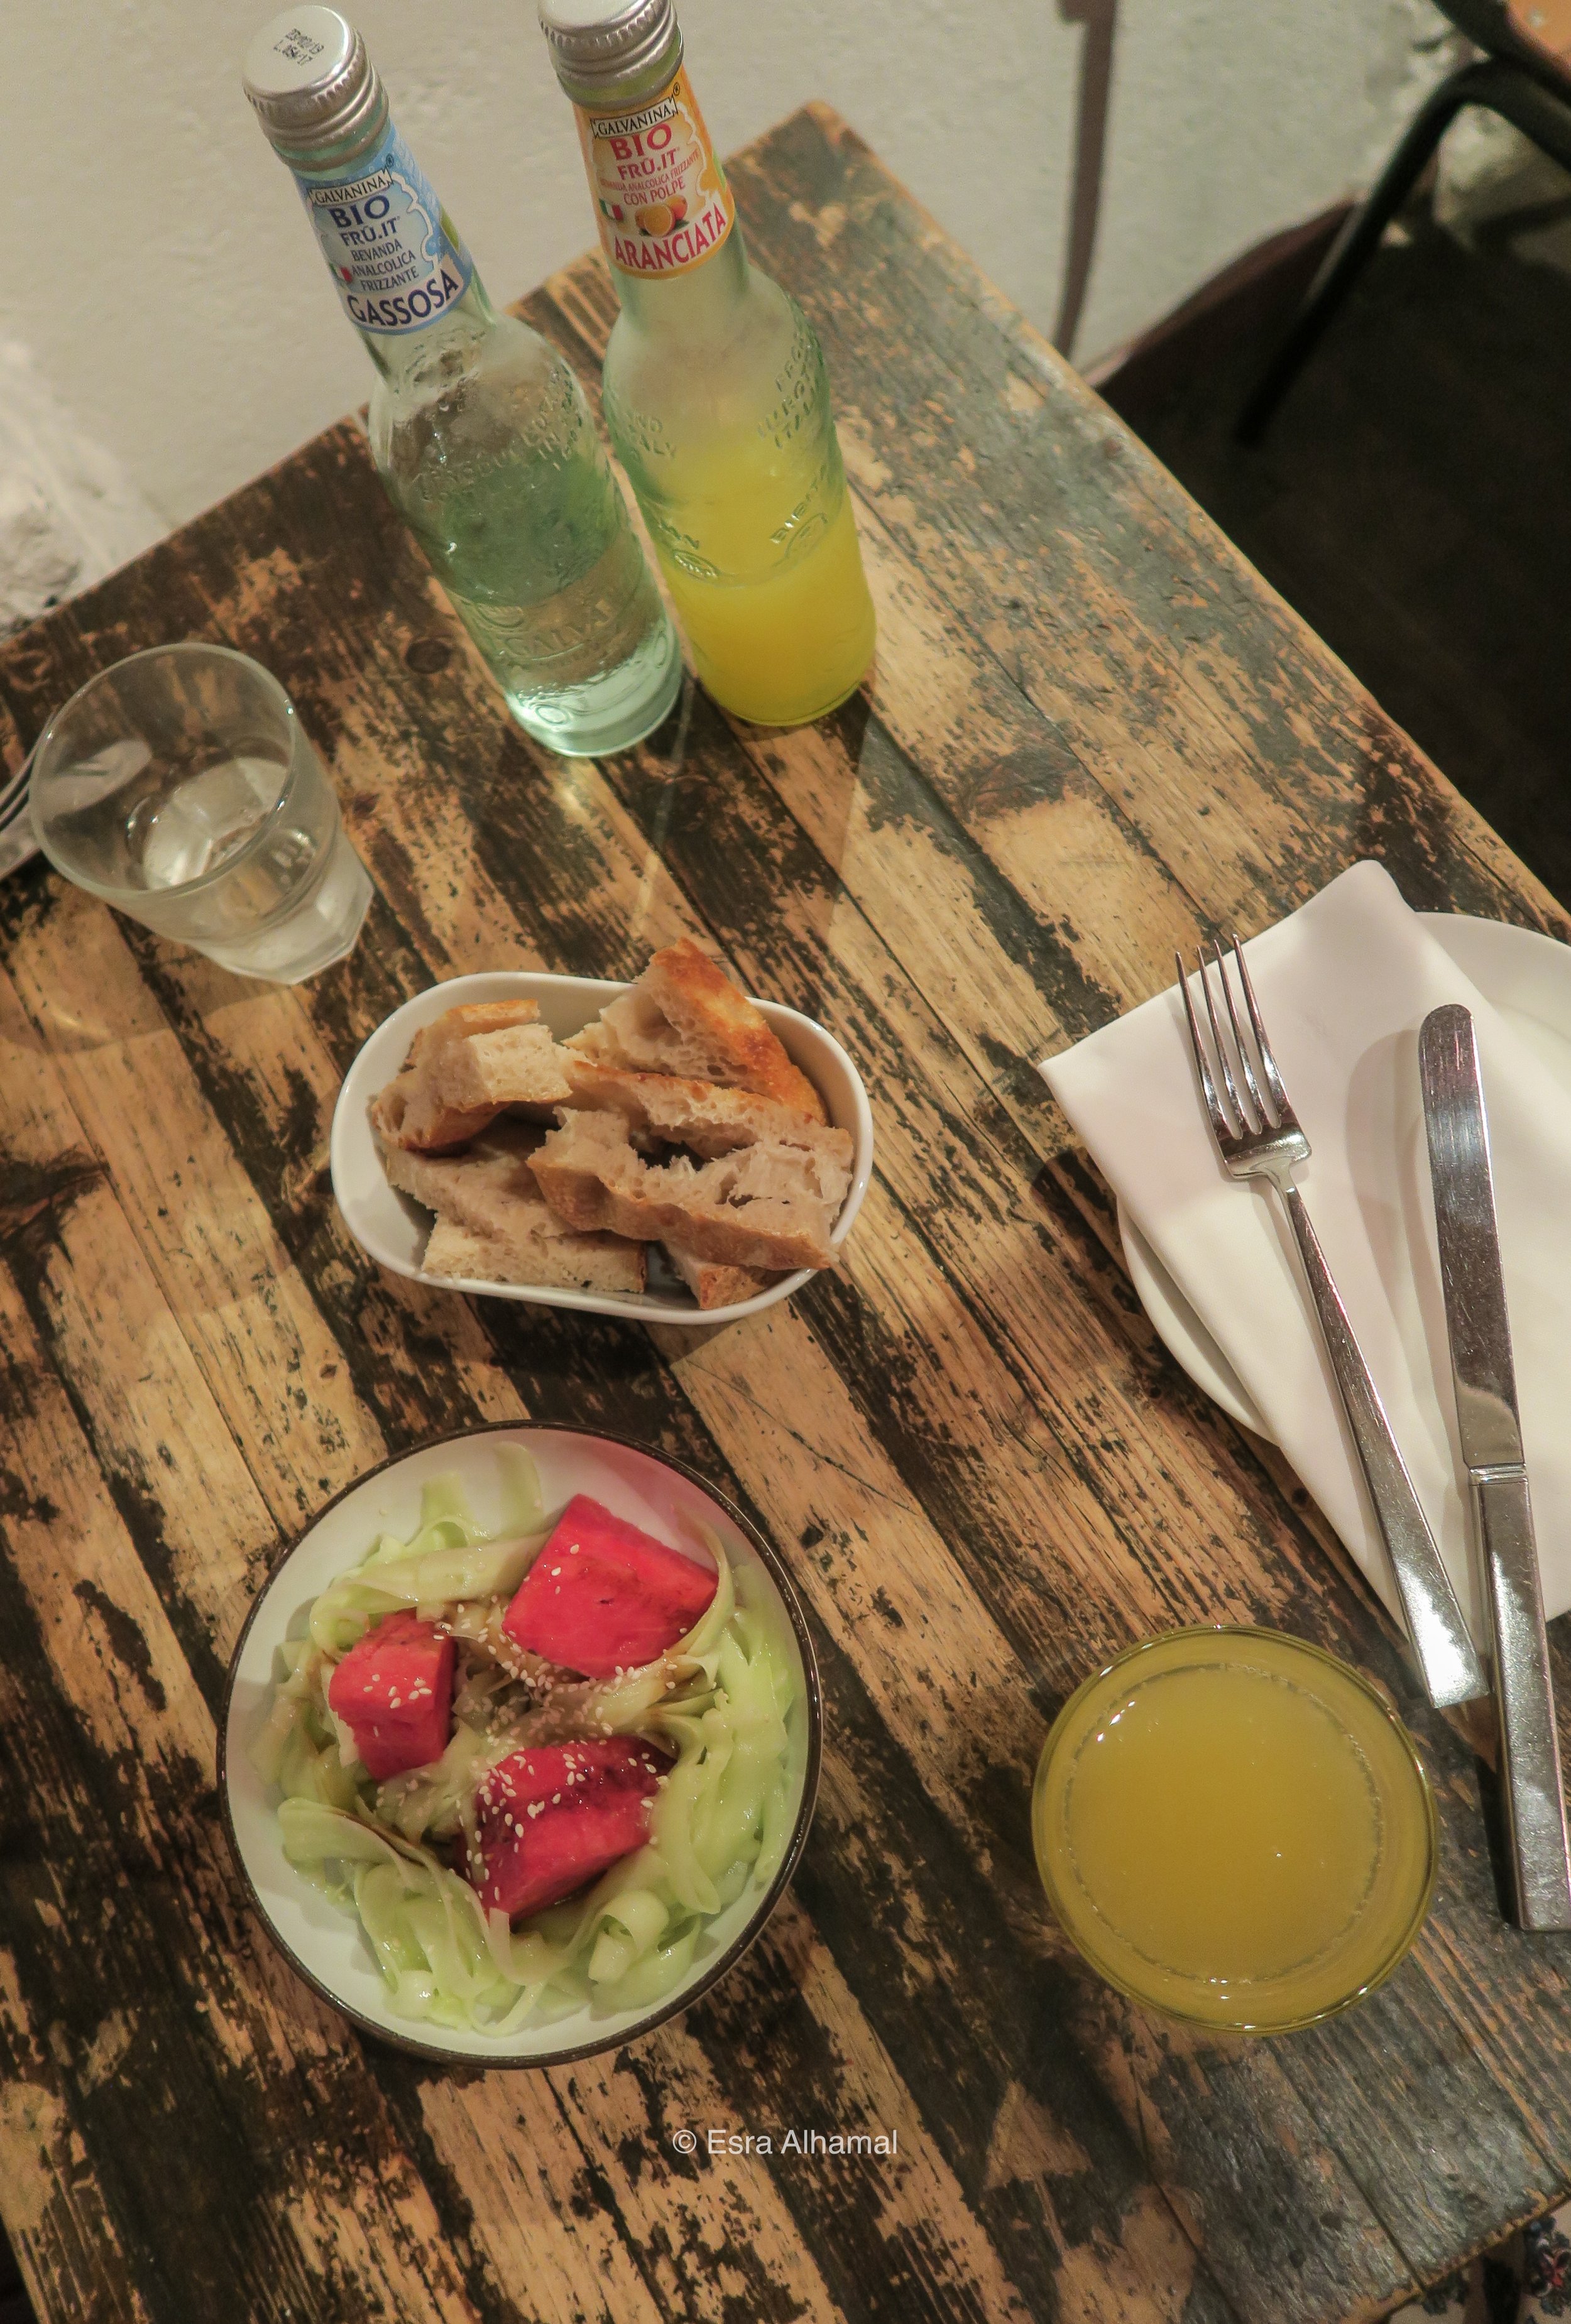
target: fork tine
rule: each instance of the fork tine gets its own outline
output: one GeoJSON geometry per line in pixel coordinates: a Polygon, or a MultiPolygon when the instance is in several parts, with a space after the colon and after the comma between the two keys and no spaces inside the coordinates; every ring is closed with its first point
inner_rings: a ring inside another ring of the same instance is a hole
{"type": "Polygon", "coordinates": [[[1266,1104],[1253,1070],[1249,1043],[1245,1038],[1234,999],[1232,981],[1227,973],[1226,959],[1220,947],[1213,943],[1212,952],[1222,990],[1240,1067],[1259,1125],[1263,1128],[1276,1126],[1271,1109],[1266,1104]]]}
{"type": "Polygon", "coordinates": [[[1234,1079],[1227,1044],[1217,1010],[1207,964],[1202,948],[1198,953],[1201,982],[1208,1018],[1226,1095],[1240,1125],[1241,1134],[1249,1135],[1256,1127],[1255,1121],[1246,1106],[1242,1093],[1234,1079]]]}
{"type": "Polygon", "coordinates": [[[1174,952],[1178,986],[1184,1003],[1197,1069],[1214,1132],[1219,1142],[1230,1141],[1238,1135],[1219,1100],[1189,986],[1188,974],[1180,954],[1174,952]]]}
{"type": "Polygon", "coordinates": [[[1234,931],[1231,940],[1232,950],[1237,965],[1248,1014],[1259,1051],[1266,1083],[1281,1123],[1291,1124],[1295,1119],[1271,1050],[1268,1041],[1240,940],[1234,931]]]}

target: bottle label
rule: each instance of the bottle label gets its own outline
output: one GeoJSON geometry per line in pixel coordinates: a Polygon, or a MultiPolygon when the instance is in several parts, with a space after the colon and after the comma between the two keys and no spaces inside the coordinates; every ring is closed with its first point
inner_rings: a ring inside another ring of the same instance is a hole
{"type": "Polygon", "coordinates": [[[629,272],[657,276],[685,273],[704,262],[725,240],[735,220],[735,201],[682,69],[665,88],[638,106],[607,113],[576,105],[581,144],[596,204],[602,244],[612,264],[629,272]]]}
{"type": "Polygon", "coordinates": [[[424,329],[463,296],[474,276],[474,263],[396,130],[390,126],[383,143],[350,179],[327,183],[297,174],[297,181],[347,317],[361,330],[393,335],[424,329]]]}

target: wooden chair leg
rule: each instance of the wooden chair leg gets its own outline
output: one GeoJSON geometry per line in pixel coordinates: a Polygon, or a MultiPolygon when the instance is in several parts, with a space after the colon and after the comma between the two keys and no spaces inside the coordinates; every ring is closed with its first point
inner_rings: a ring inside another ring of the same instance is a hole
{"type": "Polygon", "coordinates": [[[1380,243],[1384,229],[1406,200],[1457,112],[1472,104],[1493,105],[1490,88],[1500,68],[1491,64],[1470,64],[1453,73],[1432,92],[1395,150],[1366,200],[1353,212],[1320,267],[1290,327],[1246,402],[1234,431],[1240,443],[1257,445],[1280,403],[1380,243]]]}

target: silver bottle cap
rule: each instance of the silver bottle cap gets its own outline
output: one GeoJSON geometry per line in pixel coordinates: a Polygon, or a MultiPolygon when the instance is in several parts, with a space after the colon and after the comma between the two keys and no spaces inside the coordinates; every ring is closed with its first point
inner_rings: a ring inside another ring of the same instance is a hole
{"type": "Polygon", "coordinates": [[[673,0],[540,0],[540,20],[559,75],[566,83],[606,84],[630,79],[654,62],[678,35],[673,0]]]}
{"type": "Polygon", "coordinates": [[[274,16],[254,38],[245,54],[243,86],[270,140],[286,157],[305,159],[327,145],[340,149],[354,140],[357,132],[372,133],[385,112],[385,98],[362,37],[335,9],[307,4],[274,16]]]}

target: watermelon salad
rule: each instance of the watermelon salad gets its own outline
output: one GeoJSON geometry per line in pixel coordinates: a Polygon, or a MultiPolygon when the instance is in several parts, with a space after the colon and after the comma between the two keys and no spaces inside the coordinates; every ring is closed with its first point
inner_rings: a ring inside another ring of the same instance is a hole
{"type": "Polygon", "coordinates": [[[774,1877],[789,1844],[804,1720],[799,1658],[775,1598],[752,1566],[734,1566],[707,1527],[697,1555],[657,1538],[583,1494],[547,1521],[530,1456],[506,1445],[497,1449],[510,1516],[500,1533],[478,1526],[455,1478],[427,1482],[418,1527],[407,1541],[386,1535],[310,1604],[304,1632],[280,1650],[271,1707],[252,1756],[263,1779],[277,1787],[284,1851],[294,1867],[358,1918],[400,2015],[504,2035],[590,2005],[605,2015],[652,2005],[683,1981],[717,1915],[774,1877]]]}

